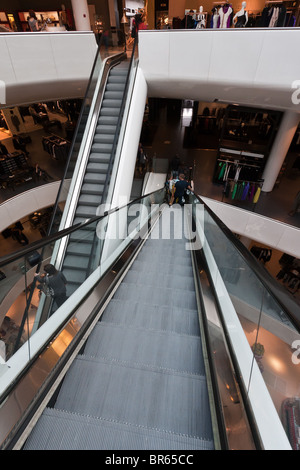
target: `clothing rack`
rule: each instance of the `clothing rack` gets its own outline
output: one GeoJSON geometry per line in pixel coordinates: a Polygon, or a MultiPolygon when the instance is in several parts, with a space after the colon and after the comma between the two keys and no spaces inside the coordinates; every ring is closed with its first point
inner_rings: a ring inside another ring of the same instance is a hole
{"type": "Polygon", "coordinates": [[[234,160],[226,160],[219,158],[218,157],[217,161],[221,161],[226,163],[238,165],[247,166],[255,168],[262,168],[258,165],[257,165],[249,163],[249,164],[247,163],[234,160]]]}
{"type": "Polygon", "coordinates": [[[230,178],[226,179],[222,195],[222,203],[225,196],[233,201],[244,202],[249,202],[253,204],[253,210],[260,197],[262,185],[264,180],[254,181],[243,180],[239,180],[235,181],[236,180],[230,178]]]}
{"type": "Polygon", "coordinates": [[[253,255],[260,261],[261,261],[265,264],[267,262],[271,260],[272,254],[272,249],[271,249],[255,246],[256,245],[252,246],[250,250],[253,255]]]}
{"type": "Polygon", "coordinates": [[[42,139],[42,144],[45,151],[51,155],[51,157],[57,160],[63,160],[67,158],[69,152],[70,146],[70,142],[63,138],[54,134],[49,135],[51,136],[43,136],[42,139]]]}
{"type": "Polygon", "coordinates": [[[61,136],[59,136],[51,132],[50,136],[52,136],[58,139],[61,139],[69,144],[70,144],[70,141],[69,141],[63,137],[61,136]]]}
{"type": "Polygon", "coordinates": [[[239,183],[246,182],[251,184],[262,185],[264,181],[264,179],[260,179],[256,181],[246,180],[235,180],[231,178],[227,178],[228,181],[234,181],[236,182],[239,183]]]}

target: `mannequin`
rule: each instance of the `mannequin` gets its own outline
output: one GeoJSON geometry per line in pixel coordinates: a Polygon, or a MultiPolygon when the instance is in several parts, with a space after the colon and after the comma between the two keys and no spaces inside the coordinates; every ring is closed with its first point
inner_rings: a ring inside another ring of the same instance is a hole
{"type": "Polygon", "coordinates": [[[231,24],[231,15],[233,11],[231,5],[227,4],[226,4],[220,8],[219,11],[220,19],[220,23],[219,28],[229,28],[231,24]]]}
{"type": "Polygon", "coordinates": [[[201,29],[206,27],[206,19],[204,14],[203,13],[203,6],[200,6],[199,9],[199,13],[197,15],[197,20],[198,22],[196,27],[197,29],[201,29]]]}
{"type": "Polygon", "coordinates": [[[220,18],[218,10],[215,6],[212,10],[212,14],[211,25],[212,28],[218,28],[219,16],[220,18]]]}
{"type": "Polygon", "coordinates": [[[240,28],[245,27],[248,21],[248,14],[246,10],[245,11],[246,6],[246,2],[244,1],[243,0],[241,10],[237,12],[233,19],[233,20],[235,23],[235,28],[240,28]],[[236,19],[236,23],[235,21],[236,19]]]}

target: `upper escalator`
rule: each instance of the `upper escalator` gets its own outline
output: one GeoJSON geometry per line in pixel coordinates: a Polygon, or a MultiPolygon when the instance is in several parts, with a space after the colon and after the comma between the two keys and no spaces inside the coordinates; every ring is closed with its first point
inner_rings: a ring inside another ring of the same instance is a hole
{"type": "MultiPolygon", "coordinates": [[[[112,195],[116,171],[113,176],[114,165],[117,165],[120,151],[119,145],[122,138],[122,122],[126,120],[125,111],[129,87],[134,79],[136,67],[136,44],[134,43],[130,58],[125,51],[108,58],[103,62],[97,54],[75,133],[64,177],[61,182],[48,234],[53,233],[54,221],[60,217],[60,209],[64,194],[68,193],[60,225],[60,229],[81,223],[96,216],[98,208],[109,202],[108,197],[112,195]]],[[[101,250],[94,235],[88,229],[78,234],[71,235],[68,241],[60,249],[63,253],[63,263],[59,267],[68,280],[67,295],[70,296],[85,280],[93,270],[95,256],[99,256],[101,250]]]]}

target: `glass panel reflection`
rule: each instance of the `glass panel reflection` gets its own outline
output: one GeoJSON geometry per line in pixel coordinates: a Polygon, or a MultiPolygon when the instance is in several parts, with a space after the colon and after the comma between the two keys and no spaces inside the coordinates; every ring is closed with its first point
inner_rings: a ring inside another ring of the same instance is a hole
{"type": "MultiPolygon", "coordinates": [[[[230,240],[207,211],[205,211],[205,220],[203,225],[205,236],[214,259],[230,297],[252,352],[272,399],[277,412],[281,419],[292,445],[295,450],[299,446],[295,437],[298,427],[296,416],[298,416],[300,399],[300,371],[299,362],[296,357],[298,343],[300,346],[300,334],[282,307],[271,293],[266,288],[248,263],[230,240]]],[[[216,273],[214,280],[218,283],[218,277],[216,273]]],[[[256,385],[249,382],[248,387],[256,385]]],[[[254,367],[249,363],[249,368],[254,367]]]]}

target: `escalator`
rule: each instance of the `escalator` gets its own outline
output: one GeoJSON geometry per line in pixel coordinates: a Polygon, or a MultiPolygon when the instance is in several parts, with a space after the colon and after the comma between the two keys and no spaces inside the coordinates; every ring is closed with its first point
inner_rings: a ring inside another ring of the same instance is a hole
{"type": "Polygon", "coordinates": [[[112,157],[113,145],[117,131],[118,118],[119,118],[128,70],[128,62],[125,60],[111,69],[109,73],[96,128],[90,152],[78,202],[75,212],[75,223],[79,220],[85,220],[96,216],[96,208],[103,202],[102,198],[105,184],[109,168],[109,163],[112,157]]]}
{"type": "MultiPolygon", "coordinates": [[[[175,207],[171,209],[164,202],[165,190],[159,190],[78,226],[72,227],[11,255],[8,260],[0,260],[0,269],[10,263],[11,273],[24,257],[39,247],[55,249],[55,241],[95,227],[95,222],[102,228],[115,225],[117,220],[128,228],[127,239],[113,240],[113,249],[103,252],[98,267],[57,312],[35,331],[5,364],[0,364],[0,433],[1,449],[33,449],[177,450],[234,449],[246,450],[290,448],[287,436],[263,381],[262,375],[245,335],[241,326],[245,319],[238,320],[237,313],[248,314],[250,305],[246,304],[252,287],[246,280],[264,279],[251,256],[246,262],[240,255],[238,241],[224,230],[219,222],[194,194],[187,208],[175,207]],[[215,261],[219,259],[223,270],[222,258],[218,254],[229,255],[227,263],[233,262],[240,272],[240,281],[235,284],[232,301],[242,305],[242,311],[235,311],[215,261]],[[218,244],[206,242],[211,233],[216,233],[219,228],[218,244]],[[138,205],[139,217],[133,218],[138,205]]],[[[260,289],[260,294],[267,300],[265,318],[262,323],[262,298],[259,312],[256,308],[258,290],[253,283],[252,330],[270,327],[270,298],[260,289]]],[[[292,311],[281,304],[281,328],[291,334],[293,326],[282,320],[283,315],[292,320],[292,311]]],[[[30,276],[25,269],[23,276],[26,285],[30,276]]],[[[296,326],[293,334],[299,337],[299,330],[296,326]]],[[[104,246],[110,239],[107,230],[104,246]]],[[[24,319],[24,334],[29,322],[24,319]]],[[[287,351],[285,342],[281,350],[287,351]]]]}
{"type": "MultiPolygon", "coordinates": [[[[90,145],[90,149],[82,182],[78,196],[78,201],[74,213],[73,225],[95,217],[97,208],[106,200],[107,192],[110,182],[112,168],[115,156],[115,147],[118,141],[120,119],[122,116],[122,106],[126,82],[128,74],[129,62],[125,60],[112,67],[109,71],[104,90],[100,109],[92,141],[90,145]]],[[[71,295],[82,283],[88,275],[90,259],[93,254],[94,233],[87,232],[83,242],[79,244],[76,235],[71,236],[65,252],[64,262],[61,269],[68,280],[68,295],[71,295]],[[76,250],[73,249],[74,241],[76,245],[76,250]]]]}
{"type": "MultiPolygon", "coordinates": [[[[204,360],[199,326],[198,311],[191,255],[185,248],[185,238],[157,239],[160,224],[156,224],[150,239],[146,241],[103,313],[81,351],[72,364],[52,405],[46,408],[23,448],[36,450],[65,449],[214,449],[214,441],[204,360]]],[[[163,211],[161,222],[168,216],[167,211],[163,211]]],[[[177,217],[182,217],[180,208],[177,217]]]]}
{"type": "MultiPolygon", "coordinates": [[[[264,445],[253,409],[255,405],[249,392],[252,376],[259,372],[240,325],[236,326],[236,315],[219,272],[216,262],[227,253],[229,265],[235,259],[234,269],[257,275],[259,288],[265,290],[264,273],[253,270],[253,259],[241,262],[234,237],[226,232],[220,223],[194,194],[189,197],[192,225],[200,235],[201,243],[195,250],[186,248],[186,212],[179,207],[173,210],[163,204],[165,190],[159,190],[130,203],[125,207],[112,209],[102,216],[96,216],[96,207],[107,199],[118,136],[130,66],[124,61],[111,69],[102,94],[91,139],[86,147],[87,157],[76,197],[71,193],[73,212],[70,225],[61,226],[60,232],[0,262],[0,268],[8,263],[12,278],[18,273],[24,277],[24,286],[30,286],[32,279],[23,262],[33,250],[41,250],[44,261],[57,260],[57,246],[65,242],[65,249],[60,253],[59,266],[68,279],[68,301],[55,313],[46,300],[42,308],[46,313],[32,335],[28,325],[31,296],[27,300],[20,333],[28,327],[26,344],[18,343],[11,363],[4,364],[1,373],[0,439],[2,449],[117,449],[121,450],[158,449],[262,449],[264,445]],[[120,238],[110,243],[109,231],[117,222],[130,229],[124,239],[120,238]],[[147,217],[140,216],[136,227],[132,226],[132,209],[136,203],[146,207],[147,217]],[[217,243],[206,242],[215,232],[217,243]],[[139,234],[145,226],[147,238],[139,234]],[[230,252],[223,239],[230,240],[230,252]],[[242,354],[235,353],[241,345],[242,338],[242,354]],[[245,356],[248,364],[239,365],[245,356]],[[172,229],[164,236],[166,226],[172,229]]],[[[278,428],[282,447],[288,446],[280,433],[282,426],[268,416],[274,430],[278,428]]],[[[243,294],[234,292],[236,298],[243,294]]]]}

